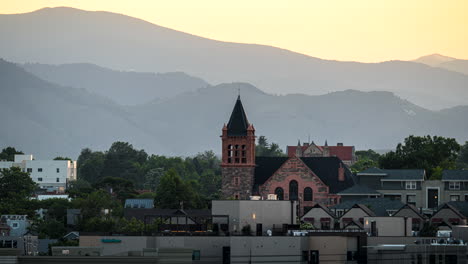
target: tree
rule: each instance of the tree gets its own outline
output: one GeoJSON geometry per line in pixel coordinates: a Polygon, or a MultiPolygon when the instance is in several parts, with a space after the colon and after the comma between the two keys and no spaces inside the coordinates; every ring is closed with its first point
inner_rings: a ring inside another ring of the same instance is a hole
{"type": "Polygon", "coordinates": [[[90,183],[83,179],[79,178],[77,180],[73,181],[71,181],[68,185],[67,192],[71,198],[84,198],[95,190],[91,185],[90,183]]]}
{"type": "Polygon", "coordinates": [[[54,219],[50,219],[48,220],[38,220],[34,221],[34,223],[31,228],[31,231],[37,232],[40,239],[48,238],[51,239],[59,239],[63,237],[66,233],[66,229],[64,225],[64,223],[54,219]]]}
{"type": "Polygon", "coordinates": [[[104,165],[102,171],[102,177],[115,177],[128,179],[140,188],[144,181],[144,177],[143,164],[147,161],[148,157],[147,153],[143,150],[138,150],[134,149],[132,145],[126,142],[114,142],[108,151],[106,152],[105,157],[104,165]]]}
{"type": "Polygon", "coordinates": [[[356,155],[358,160],[363,159],[371,160],[374,161],[378,161],[381,155],[374,151],[375,150],[370,149],[368,150],[364,150],[356,151],[355,154],[356,155]]]}
{"type": "Polygon", "coordinates": [[[116,194],[116,198],[121,201],[125,201],[125,199],[132,198],[137,194],[131,181],[126,179],[114,177],[106,177],[100,181],[96,184],[97,189],[102,189],[106,191],[111,190],[112,194],[116,194]]]}
{"type": "Polygon", "coordinates": [[[24,154],[24,153],[18,150],[17,150],[13,147],[9,147],[2,149],[2,152],[0,152],[0,160],[13,161],[14,161],[14,155],[17,154],[24,154]]]}
{"type": "Polygon", "coordinates": [[[201,205],[200,197],[194,190],[191,184],[182,180],[181,178],[174,169],[170,169],[162,178],[156,192],[156,204],[161,208],[179,208],[181,203],[183,203],[184,208],[199,208],[201,205]]]}
{"type": "Polygon", "coordinates": [[[127,220],[124,218],[122,218],[119,222],[119,226],[117,230],[120,232],[136,233],[145,231],[144,230],[144,223],[141,221],[133,217],[131,220],[127,220]]]}
{"type": "Polygon", "coordinates": [[[122,209],[122,205],[117,201],[108,193],[102,190],[98,190],[91,193],[83,198],[78,198],[72,201],[73,208],[80,208],[82,217],[85,221],[94,217],[100,217],[108,215],[120,215],[122,209]]]}
{"type": "Polygon", "coordinates": [[[461,147],[457,161],[457,167],[460,168],[468,169],[468,141],[462,146],[461,147]]]}
{"type": "Polygon", "coordinates": [[[94,152],[89,149],[90,148],[86,148],[82,150],[77,162],[78,163],[77,168],[78,179],[83,179],[90,183],[94,183],[98,182],[101,178],[105,160],[105,154],[101,152],[94,152]]]}
{"type": "Polygon", "coordinates": [[[11,167],[13,168],[0,170],[0,212],[3,214],[26,214],[31,217],[35,214],[35,210],[37,209],[37,205],[36,201],[32,201],[29,199],[37,187],[37,185],[33,182],[28,173],[22,172],[20,168],[16,167],[11,167]]]}
{"type": "Polygon", "coordinates": [[[454,169],[456,165],[456,160],[461,146],[452,138],[446,138],[438,136],[426,136],[422,137],[416,136],[410,136],[405,139],[404,144],[399,143],[395,151],[391,151],[380,157],[379,162],[380,167],[386,169],[425,169],[427,174],[434,177],[430,179],[436,179],[441,176],[436,173],[439,169],[454,169]]]}
{"type": "Polygon", "coordinates": [[[150,169],[145,175],[145,180],[144,187],[154,192],[157,188],[159,184],[161,178],[164,174],[164,170],[161,168],[152,168],[154,169],[150,169]]]}
{"type": "Polygon", "coordinates": [[[277,157],[285,156],[284,152],[281,149],[278,144],[274,143],[269,144],[265,136],[261,136],[258,138],[258,142],[256,146],[256,156],[260,156],[277,157]]]}

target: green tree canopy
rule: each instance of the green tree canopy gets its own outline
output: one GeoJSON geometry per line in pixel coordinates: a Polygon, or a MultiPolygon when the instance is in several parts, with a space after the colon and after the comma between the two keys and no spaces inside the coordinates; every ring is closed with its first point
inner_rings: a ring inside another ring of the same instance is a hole
{"type": "Polygon", "coordinates": [[[16,167],[13,167],[9,169],[0,169],[0,212],[3,214],[26,214],[31,217],[34,215],[37,208],[37,204],[29,199],[37,187],[37,186],[26,172],[22,172],[20,168],[16,167]]]}
{"type": "Polygon", "coordinates": [[[0,153],[0,160],[13,161],[14,161],[14,155],[17,154],[24,154],[24,153],[18,150],[17,150],[13,147],[7,147],[3,149],[2,150],[0,153]]]}
{"type": "Polygon", "coordinates": [[[468,169],[468,141],[462,146],[461,147],[457,161],[458,168],[461,168],[468,169]]]}
{"type": "Polygon", "coordinates": [[[156,203],[158,207],[163,208],[180,208],[182,202],[184,208],[200,208],[202,205],[201,200],[197,192],[193,188],[192,184],[181,179],[181,178],[174,169],[170,169],[162,178],[156,192],[156,203]]]}
{"type": "Polygon", "coordinates": [[[388,152],[379,159],[379,164],[382,169],[425,169],[427,174],[433,178],[431,179],[436,179],[440,177],[439,171],[442,169],[454,169],[456,165],[456,161],[460,150],[460,145],[452,138],[446,138],[438,136],[426,136],[422,137],[418,136],[408,136],[403,143],[399,143],[395,151],[388,152]]]}
{"type": "Polygon", "coordinates": [[[275,157],[286,156],[282,149],[280,148],[278,144],[274,143],[268,143],[268,139],[264,136],[260,136],[258,139],[256,147],[256,156],[262,157],[260,156],[275,157]]]}

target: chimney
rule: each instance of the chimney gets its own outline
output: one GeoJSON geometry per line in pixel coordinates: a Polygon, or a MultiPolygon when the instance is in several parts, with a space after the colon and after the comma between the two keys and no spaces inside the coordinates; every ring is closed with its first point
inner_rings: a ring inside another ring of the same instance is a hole
{"type": "Polygon", "coordinates": [[[345,173],[342,163],[340,163],[340,167],[338,169],[338,180],[341,182],[345,181],[345,173]]]}
{"type": "Polygon", "coordinates": [[[337,146],[343,146],[343,143],[337,143],[337,146]]]}

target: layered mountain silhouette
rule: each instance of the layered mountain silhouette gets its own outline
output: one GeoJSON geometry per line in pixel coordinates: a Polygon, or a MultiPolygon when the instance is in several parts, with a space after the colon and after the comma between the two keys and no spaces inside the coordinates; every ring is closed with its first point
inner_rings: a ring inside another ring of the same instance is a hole
{"type": "Polygon", "coordinates": [[[136,105],[169,98],[184,92],[191,91],[207,86],[209,84],[199,78],[193,77],[181,72],[165,73],[146,73],[130,71],[116,71],[94,65],[87,63],[52,65],[33,63],[19,65],[42,79],[62,85],[80,88],[84,88],[91,92],[107,97],[122,105],[136,105]]]}
{"type": "Polygon", "coordinates": [[[433,67],[414,62],[394,61],[379,63],[344,62],[324,60],[269,46],[223,42],[204,38],[159,26],[128,16],[106,12],[92,12],[63,7],[61,8],[47,8],[26,14],[0,15],[0,56],[10,61],[22,63],[36,62],[48,64],[62,64],[86,62],[121,71],[158,72],[184,72],[192,76],[197,76],[212,84],[236,82],[247,82],[270,94],[286,94],[297,93],[317,95],[335,91],[343,91],[351,89],[363,91],[388,91],[417,105],[434,110],[465,104],[468,98],[468,76],[445,68],[433,67]]]}
{"type": "Polygon", "coordinates": [[[249,84],[243,83],[231,83],[211,86],[180,94],[170,98],[137,106],[123,106],[87,90],[64,86],[45,81],[26,71],[16,64],[0,60],[0,121],[3,125],[0,131],[0,147],[14,146],[28,153],[36,154],[40,158],[52,158],[59,155],[76,158],[82,148],[89,147],[95,150],[105,150],[116,140],[127,141],[149,153],[169,155],[189,155],[211,149],[219,153],[221,142],[219,136],[224,123],[228,121],[240,88],[241,98],[249,120],[255,126],[257,135],[265,135],[271,141],[279,143],[281,147],[311,138],[320,143],[327,139],[330,144],[341,142],[355,146],[359,149],[375,148],[380,149],[392,148],[410,134],[422,135],[427,134],[455,137],[462,143],[466,140],[468,107],[464,106],[438,111],[432,111],[419,107],[388,92],[365,92],[349,90],[318,96],[295,94],[280,96],[268,94],[249,84]]]}
{"type": "Polygon", "coordinates": [[[415,60],[414,61],[434,67],[436,67],[465,74],[466,75],[468,75],[468,60],[463,60],[437,54],[431,54],[433,55],[429,55],[421,57],[415,60]]]}

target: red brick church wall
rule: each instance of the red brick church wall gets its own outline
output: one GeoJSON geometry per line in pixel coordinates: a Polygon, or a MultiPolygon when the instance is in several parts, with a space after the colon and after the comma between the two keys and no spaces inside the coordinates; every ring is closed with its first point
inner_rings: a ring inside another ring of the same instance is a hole
{"type": "Polygon", "coordinates": [[[277,187],[282,187],[284,194],[284,200],[289,200],[289,185],[292,180],[296,180],[298,184],[298,196],[301,215],[304,211],[304,207],[310,207],[318,203],[319,203],[329,206],[336,204],[339,200],[339,196],[335,194],[330,194],[328,186],[323,183],[318,176],[316,176],[298,157],[291,157],[262,185],[259,188],[260,195],[265,198],[266,198],[268,194],[274,194],[277,187]],[[313,189],[313,201],[304,201],[304,190],[307,186],[313,189]]]}

